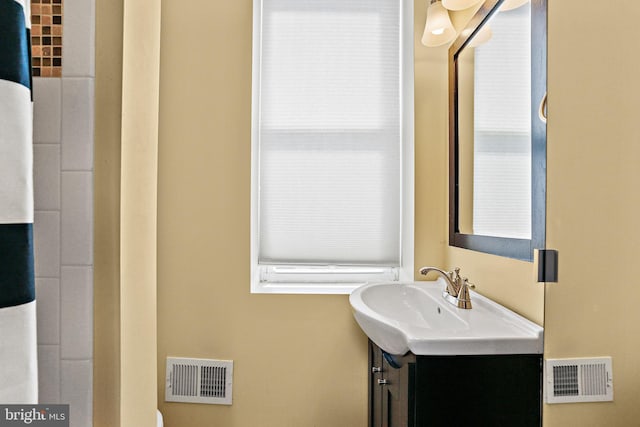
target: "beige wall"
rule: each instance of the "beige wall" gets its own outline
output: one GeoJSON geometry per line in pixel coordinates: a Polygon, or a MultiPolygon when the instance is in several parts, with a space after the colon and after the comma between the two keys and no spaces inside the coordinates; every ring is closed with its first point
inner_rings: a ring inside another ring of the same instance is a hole
{"type": "Polygon", "coordinates": [[[120,270],[120,157],[122,85],[122,1],[96,0],[96,62],[95,97],[94,202],[95,229],[94,234],[94,328],[93,414],[95,427],[118,427],[120,418],[120,296],[119,292],[120,270]]]}
{"type": "Polygon", "coordinates": [[[640,251],[640,225],[638,221],[640,173],[640,131],[638,125],[640,106],[640,61],[636,55],[638,39],[637,19],[640,14],[640,3],[634,0],[624,0],[608,3],[611,7],[578,0],[549,0],[548,151],[548,246],[559,250],[559,283],[546,285],[546,323],[545,358],[613,356],[614,402],[545,406],[545,426],[625,426],[640,425],[640,406],[637,399],[640,386],[640,312],[635,305],[640,299],[640,289],[635,279],[640,251]]]}
{"type": "MultiPolygon", "coordinates": [[[[168,427],[214,426],[364,426],[366,422],[366,339],[351,317],[346,296],[282,296],[249,294],[249,253],[251,41],[252,1],[223,2],[199,0],[187,8],[177,0],[164,0],[162,20],[158,240],[158,401],[168,427]],[[166,355],[233,359],[236,364],[233,407],[164,403],[164,364],[166,355]]],[[[616,1],[616,9],[606,12],[594,3],[575,0],[549,0],[548,247],[560,250],[560,283],[547,285],[545,331],[546,357],[614,356],[615,402],[545,406],[545,426],[635,425],[640,419],[640,406],[634,402],[640,379],[635,353],[640,350],[640,313],[632,304],[640,298],[632,269],[640,247],[637,213],[640,197],[634,186],[640,179],[636,163],[640,155],[636,116],[640,108],[639,62],[633,54],[636,22],[640,7],[634,0],[616,1]],[[617,25],[601,26],[604,14],[617,25]]],[[[416,265],[461,266],[480,291],[537,322],[543,322],[543,286],[534,283],[532,264],[447,247],[446,48],[427,49],[416,43],[416,265]]],[[[117,51],[118,21],[106,19],[115,14],[101,0],[97,1],[96,160],[96,384],[111,379],[105,372],[117,371],[118,363],[100,354],[108,354],[114,325],[109,302],[118,299],[108,290],[114,279],[113,240],[108,235],[119,227],[109,213],[117,203],[116,192],[119,146],[109,144],[116,136],[112,103],[118,101],[117,57],[100,57],[117,51]]],[[[99,393],[96,387],[96,414],[108,414],[119,394],[99,393]]],[[[421,35],[426,2],[415,1],[417,41],[421,35]]]]}
{"type": "Polygon", "coordinates": [[[159,143],[158,272],[158,401],[168,427],[232,426],[287,427],[325,426],[340,427],[365,427],[367,414],[367,340],[353,320],[347,295],[250,295],[250,171],[251,115],[252,0],[220,1],[197,0],[186,5],[180,0],[164,0],[162,6],[160,139],[159,143]],[[165,360],[167,356],[234,359],[233,406],[164,403],[165,360]]]}
{"type": "MultiPolygon", "coordinates": [[[[447,187],[447,122],[448,112],[446,106],[448,102],[447,63],[447,47],[427,48],[420,43],[425,22],[427,2],[418,0],[414,2],[414,64],[415,142],[415,236],[414,240],[416,273],[421,266],[445,266],[444,251],[448,244],[447,226],[448,210],[447,187]]],[[[424,279],[416,275],[417,280],[424,279]]]]}

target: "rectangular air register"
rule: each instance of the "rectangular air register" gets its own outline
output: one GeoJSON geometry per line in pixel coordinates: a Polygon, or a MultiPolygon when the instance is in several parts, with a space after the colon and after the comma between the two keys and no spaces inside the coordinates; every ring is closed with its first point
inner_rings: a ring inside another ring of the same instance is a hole
{"type": "Polygon", "coordinates": [[[185,358],[171,358],[167,358],[166,375],[165,401],[174,402],[217,404],[232,405],[232,391],[233,361],[185,358]]]}
{"type": "Polygon", "coordinates": [[[613,401],[613,385],[612,362],[610,357],[596,358],[558,359],[546,359],[546,393],[547,403],[567,403],[613,401]]]}

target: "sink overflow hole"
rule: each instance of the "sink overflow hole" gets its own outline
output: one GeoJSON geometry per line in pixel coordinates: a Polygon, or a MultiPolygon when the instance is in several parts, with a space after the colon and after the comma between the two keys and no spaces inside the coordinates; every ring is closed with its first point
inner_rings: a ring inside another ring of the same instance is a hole
{"type": "Polygon", "coordinates": [[[437,307],[437,313],[440,314],[441,314],[441,310],[440,307],[437,307]]]}

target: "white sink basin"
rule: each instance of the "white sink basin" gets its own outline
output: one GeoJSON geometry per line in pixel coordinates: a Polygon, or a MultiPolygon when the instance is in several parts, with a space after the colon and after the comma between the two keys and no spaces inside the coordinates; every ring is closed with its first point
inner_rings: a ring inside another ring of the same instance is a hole
{"type": "Polygon", "coordinates": [[[379,283],[368,284],[354,290],[350,297],[350,301],[356,321],[373,342],[390,354],[401,355],[409,351],[418,355],[543,354],[543,328],[479,294],[471,291],[472,309],[460,309],[445,301],[442,296],[445,285],[443,278],[433,282],[379,283]]]}

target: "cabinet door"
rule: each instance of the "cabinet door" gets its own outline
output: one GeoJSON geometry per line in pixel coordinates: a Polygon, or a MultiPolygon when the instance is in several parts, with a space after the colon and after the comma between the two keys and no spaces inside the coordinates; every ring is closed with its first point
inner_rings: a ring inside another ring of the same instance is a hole
{"type": "Polygon", "coordinates": [[[414,427],[414,394],[413,390],[414,384],[413,377],[415,370],[415,357],[411,355],[403,357],[391,357],[374,344],[370,342],[369,363],[371,373],[369,383],[369,427],[414,427]]]}
{"type": "Polygon", "coordinates": [[[485,426],[490,427],[541,427],[541,403],[542,360],[541,355],[493,355],[491,356],[420,356],[417,361],[415,390],[416,396],[416,426],[453,427],[485,426]]]}
{"type": "Polygon", "coordinates": [[[370,342],[369,347],[369,423],[370,427],[382,427],[383,425],[382,411],[383,405],[383,387],[378,383],[383,379],[382,372],[383,366],[382,362],[383,358],[381,349],[374,344],[370,342]]]}
{"type": "Polygon", "coordinates": [[[383,371],[385,383],[382,390],[383,396],[383,401],[382,405],[383,411],[382,418],[384,427],[409,427],[409,422],[408,417],[411,404],[409,397],[409,387],[408,380],[411,365],[401,358],[386,356],[390,358],[387,360],[383,355],[383,371]]]}
{"type": "Polygon", "coordinates": [[[402,412],[401,401],[401,391],[398,383],[400,378],[399,369],[391,367],[387,361],[383,359],[383,370],[384,376],[383,380],[385,384],[381,385],[382,397],[382,427],[405,427],[400,424],[400,412],[402,412]]]}

